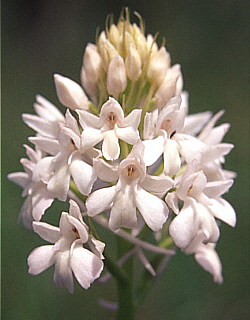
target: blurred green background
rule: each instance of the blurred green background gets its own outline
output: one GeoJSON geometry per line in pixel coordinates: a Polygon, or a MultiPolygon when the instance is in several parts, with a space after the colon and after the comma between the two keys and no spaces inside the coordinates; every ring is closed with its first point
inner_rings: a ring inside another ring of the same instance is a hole
{"type": "MultiPolygon", "coordinates": [[[[47,0],[41,1],[7,0],[2,2],[2,319],[10,320],[29,319],[39,320],[66,319],[114,319],[114,313],[103,309],[96,303],[97,297],[104,297],[114,301],[116,294],[116,288],[113,282],[105,286],[94,285],[86,292],[77,283],[73,295],[55,286],[52,280],[53,268],[38,276],[34,277],[27,273],[26,259],[32,249],[44,243],[38,236],[17,223],[17,217],[23,201],[19,187],[6,180],[6,173],[23,170],[18,160],[26,155],[22,146],[33,132],[21,122],[21,113],[33,113],[33,104],[36,94],[40,93],[59,106],[53,82],[53,73],[60,73],[79,82],[83,52],[87,42],[95,42],[96,27],[104,28],[106,16],[113,12],[117,20],[122,6],[126,5],[133,11],[139,11],[146,23],[146,32],[154,34],[159,31],[161,36],[166,38],[166,46],[172,57],[172,63],[181,63],[184,80],[184,87],[190,94],[190,113],[209,110],[216,112],[222,109],[227,110],[221,121],[231,123],[231,128],[224,141],[235,143],[235,149],[226,158],[226,168],[239,173],[234,185],[225,198],[232,203],[237,213],[238,221],[235,230],[224,224],[221,225],[221,238],[217,247],[223,266],[224,285],[213,284],[212,276],[195,263],[193,256],[187,256],[179,252],[172,260],[160,280],[155,283],[138,313],[137,319],[173,320],[250,319],[249,302],[249,119],[249,89],[248,85],[249,65],[249,22],[248,17],[249,7],[247,1],[193,1],[174,0],[134,1],[61,1],[47,0]]],[[[56,213],[54,220],[57,221],[60,211],[68,209],[66,204],[55,203],[49,211],[56,213]]],[[[115,238],[108,239],[104,232],[104,240],[111,246],[115,238]]]]}

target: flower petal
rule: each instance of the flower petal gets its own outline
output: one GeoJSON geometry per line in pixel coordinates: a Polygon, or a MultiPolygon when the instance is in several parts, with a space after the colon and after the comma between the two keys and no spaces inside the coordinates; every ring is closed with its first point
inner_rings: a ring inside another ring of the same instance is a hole
{"type": "Polygon", "coordinates": [[[33,230],[43,239],[51,243],[56,243],[59,239],[61,235],[60,233],[60,229],[57,227],[56,227],[44,222],[40,222],[34,221],[33,224],[33,230]]]}
{"type": "Polygon", "coordinates": [[[168,216],[168,212],[169,212],[168,208],[164,201],[146,191],[139,186],[135,189],[135,198],[136,206],[140,212],[147,225],[154,231],[159,231],[162,227],[162,226],[165,222],[168,216]]]}
{"type": "Polygon", "coordinates": [[[82,109],[87,110],[89,106],[88,107],[89,102],[87,97],[80,85],[70,79],[55,73],[54,78],[55,84],[58,97],[58,98],[63,105],[73,110],[78,109],[82,109]]]}
{"type": "Polygon", "coordinates": [[[89,128],[85,128],[81,136],[81,149],[84,150],[88,149],[88,148],[92,147],[98,143],[102,140],[103,140],[104,135],[103,134],[99,129],[89,128]]]}
{"type": "Polygon", "coordinates": [[[150,192],[157,193],[165,193],[173,186],[174,182],[170,177],[166,176],[154,176],[146,175],[146,177],[140,184],[142,188],[150,192]]]}
{"type": "Polygon", "coordinates": [[[183,250],[188,246],[195,237],[197,235],[199,227],[199,218],[197,217],[196,210],[196,205],[197,205],[195,200],[191,198],[188,198],[184,203],[184,205],[182,209],[176,217],[174,218],[169,227],[169,232],[174,241],[177,246],[183,250]]]}
{"type": "Polygon", "coordinates": [[[174,175],[179,171],[181,165],[181,161],[178,148],[178,145],[176,141],[169,139],[167,139],[164,149],[164,173],[167,175],[173,176],[174,175]]]}
{"type": "Polygon", "coordinates": [[[53,248],[53,245],[44,245],[46,246],[41,246],[33,250],[30,254],[27,261],[29,268],[28,272],[33,275],[35,275],[39,274],[44,271],[52,265],[54,264],[55,260],[53,248]]]}
{"type": "Polygon", "coordinates": [[[93,159],[93,167],[96,172],[97,176],[102,180],[104,181],[111,182],[118,180],[118,166],[112,165],[111,165],[102,159],[100,158],[95,158],[97,159],[93,159]]]}
{"type": "Polygon", "coordinates": [[[207,271],[213,275],[214,279],[214,281],[218,283],[222,283],[223,282],[222,273],[222,267],[221,262],[218,255],[214,249],[213,245],[209,243],[210,244],[205,245],[201,245],[201,247],[196,254],[195,252],[195,258],[198,263],[207,271]]]}
{"type": "Polygon", "coordinates": [[[134,145],[137,141],[139,138],[139,134],[138,130],[132,127],[133,126],[129,126],[125,128],[116,128],[115,131],[118,138],[130,144],[134,145]]]}
{"type": "Polygon", "coordinates": [[[43,136],[53,138],[57,137],[59,130],[59,126],[55,123],[57,122],[51,122],[46,119],[44,119],[35,115],[22,113],[22,119],[25,123],[28,126],[35,131],[43,136]]]}
{"type": "Polygon", "coordinates": [[[69,188],[70,174],[69,166],[65,163],[58,163],[58,166],[54,174],[50,180],[47,187],[49,192],[53,193],[55,197],[62,201],[66,201],[67,197],[68,190],[69,188]]]}
{"type": "Polygon", "coordinates": [[[99,277],[103,269],[103,263],[101,259],[90,251],[82,247],[81,242],[78,240],[72,244],[70,261],[70,265],[75,276],[80,285],[85,289],[88,289],[90,285],[93,281],[99,277]]]}
{"type": "Polygon", "coordinates": [[[235,227],[236,223],[236,215],[235,211],[231,205],[227,201],[222,198],[219,198],[215,199],[209,199],[211,200],[210,203],[211,203],[208,207],[214,216],[219,219],[223,221],[229,225],[233,227],[235,227]]]}
{"type": "Polygon", "coordinates": [[[89,237],[87,229],[85,225],[86,224],[81,223],[79,220],[74,217],[70,215],[67,215],[67,220],[68,218],[69,223],[75,227],[80,237],[82,243],[86,243],[88,241],[88,237],[89,237]]]}
{"type": "Polygon", "coordinates": [[[116,194],[116,186],[111,186],[113,187],[108,187],[97,190],[90,194],[86,201],[87,213],[90,217],[92,217],[100,213],[108,208],[113,201],[116,194]]]}
{"type": "Polygon", "coordinates": [[[205,187],[203,192],[210,198],[218,197],[222,195],[227,192],[232,185],[234,181],[230,179],[231,180],[218,181],[208,182],[205,187]]]}
{"type": "Polygon", "coordinates": [[[8,179],[13,182],[19,186],[23,188],[25,188],[29,185],[30,181],[29,175],[25,172],[12,172],[14,173],[9,173],[7,176],[8,179]]]}
{"type": "Polygon", "coordinates": [[[143,145],[145,146],[144,154],[143,158],[146,165],[146,166],[150,166],[151,165],[162,155],[163,151],[163,146],[164,138],[161,136],[151,140],[147,140],[143,141],[143,145]]]}
{"type": "Polygon", "coordinates": [[[115,231],[121,227],[129,228],[133,228],[137,226],[136,208],[135,204],[133,188],[129,185],[125,185],[122,189],[116,196],[110,213],[109,224],[109,228],[114,231],[115,231]]]}
{"type": "Polygon", "coordinates": [[[72,158],[70,166],[70,172],[77,187],[80,192],[85,195],[88,195],[91,191],[93,184],[97,178],[97,176],[92,166],[83,161],[79,152],[75,152],[72,158]]]}
{"type": "Polygon", "coordinates": [[[39,148],[52,155],[53,155],[57,154],[60,150],[61,148],[59,143],[58,140],[44,137],[37,136],[39,137],[30,137],[28,138],[30,142],[34,144],[39,148]]]}
{"type": "Polygon", "coordinates": [[[62,288],[67,288],[71,294],[72,294],[74,290],[73,277],[70,264],[70,253],[69,249],[64,251],[58,251],[55,255],[55,270],[53,279],[54,279],[55,284],[61,287],[62,288]]]}
{"type": "Polygon", "coordinates": [[[104,156],[107,160],[117,160],[120,154],[120,147],[118,141],[118,139],[114,131],[115,130],[109,130],[104,133],[104,138],[102,147],[102,151],[104,156]]]}

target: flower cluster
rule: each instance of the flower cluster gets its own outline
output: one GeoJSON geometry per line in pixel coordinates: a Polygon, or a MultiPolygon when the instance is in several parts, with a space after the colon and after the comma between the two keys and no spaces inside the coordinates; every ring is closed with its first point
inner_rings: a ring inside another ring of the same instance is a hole
{"type": "Polygon", "coordinates": [[[92,282],[99,277],[103,267],[103,256],[104,244],[93,236],[92,222],[88,226],[84,221],[78,205],[72,199],[76,200],[90,220],[107,222],[106,227],[117,234],[125,237],[138,247],[136,251],[151,273],[156,274],[152,266],[139,248],[142,241],[137,238],[145,228],[153,231],[156,243],[147,248],[159,248],[165,239],[172,238],[176,246],[188,254],[193,253],[198,263],[213,275],[216,282],[222,282],[221,264],[215,249],[220,233],[218,219],[234,227],[236,223],[235,209],[221,196],[232,186],[235,173],[223,169],[225,158],[234,145],[221,142],[229,128],[229,124],[215,125],[224,112],[222,111],[213,116],[210,111],[188,116],[188,95],[183,90],[183,80],[179,64],[171,66],[171,58],[165,47],[157,45],[156,38],[151,35],[145,36],[143,23],[139,15],[140,26],[131,24],[127,10],[125,17],[121,16],[117,24],[107,20],[106,32],[101,32],[95,44],[88,44],[84,53],[81,74],[82,86],[70,79],[58,74],[53,77],[59,101],[67,108],[64,115],[51,103],[38,94],[34,105],[35,115],[23,113],[23,121],[37,133],[28,139],[35,147],[25,146],[28,159],[20,159],[25,172],[9,173],[8,178],[24,189],[22,196],[26,198],[19,216],[25,227],[31,228],[52,245],[42,246],[32,251],[28,258],[29,274],[37,275],[55,263],[54,282],[73,293],[73,273],[82,287],[87,289],[92,282]],[[60,219],[59,228],[40,221],[55,198],[65,202],[71,197],[69,213],[63,212],[60,219]]]}

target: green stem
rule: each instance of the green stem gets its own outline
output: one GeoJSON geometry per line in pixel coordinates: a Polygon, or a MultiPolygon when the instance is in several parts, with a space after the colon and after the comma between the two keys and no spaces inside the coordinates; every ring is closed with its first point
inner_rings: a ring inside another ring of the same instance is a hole
{"type": "MultiPolygon", "coordinates": [[[[117,320],[133,320],[135,315],[134,299],[133,292],[133,258],[131,257],[126,263],[123,268],[127,275],[127,279],[122,279],[124,280],[117,279],[118,297],[118,305],[117,320]]],[[[120,258],[129,251],[130,251],[133,245],[127,241],[121,238],[117,238],[118,252],[119,259],[120,258]]]]}

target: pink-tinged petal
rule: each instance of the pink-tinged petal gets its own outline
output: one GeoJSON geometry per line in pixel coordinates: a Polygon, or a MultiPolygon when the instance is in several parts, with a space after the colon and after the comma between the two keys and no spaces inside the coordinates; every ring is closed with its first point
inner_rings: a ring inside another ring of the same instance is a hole
{"type": "Polygon", "coordinates": [[[124,114],[123,110],[121,106],[117,100],[111,97],[109,97],[108,101],[106,101],[103,105],[101,109],[100,116],[100,118],[103,124],[106,122],[107,117],[111,111],[112,112],[118,117],[118,123],[120,123],[122,124],[124,120],[124,114]]]}
{"type": "Polygon", "coordinates": [[[136,109],[129,114],[129,115],[124,118],[123,122],[123,126],[125,127],[130,126],[134,128],[135,129],[137,129],[139,125],[141,117],[141,114],[142,110],[136,109]]]}
{"type": "MultiPolygon", "coordinates": [[[[179,186],[178,187],[176,192],[178,196],[181,200],[185,201],[187,196],[188,196],[188,193],[199,173],[198,172],[192,173],[189,175],[187,175],[186,174],[186,172],[185,172],[186,178],[183,178],[179,186]]],[[[186,171],[189,171],[189,167],[187,167],[186,171]]]]}
{"type": "Polygon", "coordinates": [[[200,223],[200,227],[203,231],[206,237],[205,243],[211,242],[216,243],[218,240],[220,235],[220,231],[216,222],[214,218],[207,207],[199,203],[197,203],[197,213],[199,216],[200,223]]]}
{"type": "Polygon", "coordinates": [[[70,264],[70,250],[66,250],[64,251],[60,251],[55,254],[55,270],[53,279],[54,279],[55,284],[61,287],[62,288],[67,288],[71,294],[72,294],[74,290],[73,277],[70,264]]]}
{"type": "Polygon", "coordinates": [[[224,110],[221,110],[210,119],[210,120],[203,129],[199,136],[199,140],[204,141],[205,141],[207,137],[211,132],[211,131],[220,117],[224,114],[224,110]]]}
{"type": "Polygon", "coordinates": [[[83,110],[76,110],[77,113],[79,117],[79,120],[80,124],[84,130],[88,128],[92,128],[99,129],[101,128],[100,118],[87,111],[83,110]]]}
{"type": "Polygon", "coordinates": [[[32,193],[32,205],[33,209],[32,212],[33,218],[37,221],[39,221],[44,213],[45,210],[51,206],[54,200],[54,195],[49,192],[48,193],[47,186],[41,182],[40,183],[36,183],[36,188],[32,193]]]}
{"type": "Polygon", "coordinates": [[[165,199],[165,200],[169,207],[173,210],[175,214],[178,214],[179,212],[178,201],[178,197],[177,197],[175,192],[171,192],[169,193],[168,193],[165,199]]]}
{"type": "Polygon", "coordinates": [[[168,216],[169,211],[167,206],[166,203],[156,196],[153,195],[138,186],[135,190],[135,199],[136,205],[148,227],[154,231],[159,231],[162,227],[162,226],[165,222],[168,216]]]}
{"type": "Polygon", "coordinates": [[[125,128],[116,128],[115,131],[118,138],[130,144],[134,145],[137,141],[139,138],[139,134],[138,130],[133,128],[132,126],[129,126],[125,128]]]}
{"type": "Polygon", "coordinates": [[[111,182],[118,180],[119,175],[118,174],[118,166],[116,165],[111,165],[102,159],[100,158],[95,158],[97,159],[93,159],[93,167],[97,175],[100,179],[104,181],[111,182]]]}
{"type": "Polygon", "coordinates": [[[182,209],[176,217],[174,218],[169,227],[169,232],[174,241],[177,246],[183,250],[188,247],[191,242],[197,234],[199,229],[199,219],[196,213],[196,203],[194,199],[188,198],[184,203],[184,205],[182,209]]]}
{"type": "Polygon", "coordinates": [[[89,196],[86,201],[87,213],[90,217],[92,217],[98,214],[107,209],[113,201],[116,195],[116,191],[117,187],[113,186],[111,187],[104,188],[97,190],[91,194],[89,196]]]}
{"type": "Polygon", "coordinates": [[[34,168],[33,170],[32,181],[37,183],[42,181],[43,183],[47,184],[49,181],[51,177],[52,170],[54,157],[52,156],[48,156],[50,157],[45,157],[40,160],[34,168]]]}
{"type": "Polygon", "coordinates": [[[28,272],[33,275],[37,275],[44,271],[55,263],[54,251],[53,250],[53,245],[44,245],[46,246],[41,246],[33,250],[30,254],[27,261],[29,269],[28,272]]]}
{"type": "Polygon", "coordinates": [[[67,198],[68,188],[69,190],[70,173],[68,165],[62,163],[57,169],[52,177],[49,182],[47,187],[49,192],[53,193],[55,197],[62,201],[66,201],[67,198]]]}
{"type": "Polygon", "coordinates": [[[167,175],[173,176],[174,175],[180,170],[181,162],[180,156],[179,153],[179,148],[177,143],[176,142],[176,141],[169,139],[168,138],[164,147],[164,173],[167,175]]]}
{"type": "Polygon", "coordinates": [[[32,229],[32,223],[34,219],[32,215],[32,197],[29,195],[24,202],[21,209],[19,214],[18,221],[23,223],[24,226],[28,229],[32,229]]]}
{"type": "Polygon", "coordinates": [[[83,161],[79,152],[75,152],[72,158],[70,166],[70,172],[77,187],[80,192],[85,195],[88,195],[91,191],[93,184],[97,178],[97,176],[92,166],[83,161]]]}
{"type": "Polygon", "coordinates": [[[33,230],[43,239],[51,243],[56,243],[59,239],[61,235],[60,233],[60,229],[57,227],[56,227],[44,222],[40,222],[34,221],[33,224],[33,230]]]}
{"type": "Polygon", "coordinates": [[[29,158],[32,161],[30,162],[37,163],[40,159],[41,161],[42,155],[42,151],[38,149],[35,150],[33,149],[29,146],[25,144],[23,146],[25,147],[26,153],[29,158]]]}
{"type": "Polygon", "coordinates": [[[19,186],[25,189],[28,185],[29,185],[30,181],[29,175],[25,172],[13,172],[8,174],[7,177],[11,182],[13,182],[19,186]]]}
{"type": "MultiPolygon", "coordinates": [[[[188,140],[179,140],[178,143],[180,147],[180,153],[186,161],[187,163],[191,163],[195,158],[199,163],[201,160],[201,148],[202,142],[195,138],[194,137],[190,138],[189,137],[190,136],[185,135],[186,139],[188,137],[188,140]]],[[[181,137],[181,135],[178,135],[178,137],[181,137]]]]}
{"type": "Polygon", "coordinates": [[[34,130],[41,135],[47,137],[53,138],[57,137],[59,129],[58,125],[56,123],[50,122],[46,119],[41,118],[35,115],[29,114],[22,114],[22,118],[26,125],[30,127],[30,128],[34,130]]]}
{"type": "Polygon", "coordinates": [[[164,138],[161,136],[158,137],[152,140],[147,140],[143,141],[143,145],[145,146],[144,154],[143,158],[146,165],[146,166],[150,166],[151,165],[162,155],[163,151],[163,146],[164,138]]]}
{"type": "Polygon", "coordinates": [[[232,180],[221,180],[223,181],[218,181],[208,182],[203,192],[209,197],[212,198],[218,197],[222,195],[227,192],[232,185],[234,181],[232,180]]]}
{"type": "Polygon", "coordinates": [[[104,259],[104,256],[102,254],[104,250],[105,247],[105,243],[101,242],[102,241],[97,240],[91,235],[89,235],[89,237],[88,244],[92,252],[99,257],[99,258],[104,259]]]}
{"type": "Polygon", "coordinates": [[[223,282],[222,273],[222,267],[221,262],[218,255],[214,249],[214,247],[211,243],[206,245],[202,245],[202,248],[195,254],[195,258],[198,263],[200,264],[203,269],[207,271],[213,275],[214,281],[221,284],[223,282]]]}
{"type": "Polygon", "coordinates": [[[130,228],[134,228],[137,224],[136,209],[134,197],[134,192],[132,187],[128,185],[127,185],[123,187],[123,188],[117,195],[114,200],[114,202],[110,213],[109,224],[109,228],[114,231],[115,231],[121,227],[130,228]]]}
{"type": "Polygon", "coordinates": [[[36,112],[39,116],[50,121],[54,121],[56,120],[62,122],[64,122],[64,118],[63,114],[59,111],[59,109],[45,98],[38,94],[36,96],[36,103],[33,105],[36,112]]]}
{"type": "Polygon", "coordinates": [[[68,222],[75,227],[80,237],[82,243],[86,243],[88,240],[88,236],[89,238],[88,232],[84,224],[82,224],[79,220],[75,218],[70,215],[67,215],[68,222]]]}
{"type": "Polygon", "coordinates": [[[210,148],[204,146],[201,151],[202,159],[201,157],[202,162],[208,162],[213,161],[228,154],[234,147],[234,145],[233,144],[225,143],[221,143],[213,146],[208,147],[210,148]]]}
{"type": "Polygon", "coordinates": [[[35,167],[35,164],[28,159],[26,158],[22,158],[21,157],[20,162],[22,165],[24,169],[29,175],[30,176],[32,176],[32,173],[35,167]]]}
{"type": "Polygon", "coordinates": [[[140,186],[147,191],[155,193],[165,193],[172,187],[173,187],[174,182],[170,177],[164,176],[154,176],[146,175],[145,179],[141,182],[140,181],[140,186]]]}
{"type": "Polygon", "coordinates": [[[78,135],[80,135],[80,129],[79,131],[78,123],[74,116],[70,113],[69,109],[67,109],[66,112],[65,116],[66,122],[66,126],[70,128],[78,135]]]}
{"type": "MultiPolygon", "coordinates": [[[[61,216],[59,223],[60,232],[63,236],[62,238],[63,240],[61,241],[66,243],[65,244],[64,250],[66,248],[68,248],[68,244],[66,244],[67,242],[69,243],[75,239],[76,237],[76,236],[72,229],[72,224],[69,222],[68,217],[69,214],[67,212],[63,212],[62,211],[61,216]]],[[[56,245],[58,246],[57,250],[63,250],[63,244],[62,242],[62,246],[58,244],[59,240],[56,245]]]]}
{"type": "Polygon", "coordinates": [[[87,128],[85,128],[81,136],[81,149],[85,150],[94,146],[102,140],[103,140],[104,135],[103,134],[99,129],[87,128]]]}
{"type": "Polygon", "coordinates": [[[209,145],[215,145],[220,143],[223,139],[225,135],[228,131],[230,127],[230,124],[228,123],[224,123],[226,124],[221,124],[221,125],[214,128],[212,130],[208,136],[203,140],[201,141],[203,141],[209,145]]]}
{"type": "Polygon", "coordinates": [[[227,201],[222,198],[218,198],[216,199],[209,199],[211,200],[210,203],[211,203],[208,207],[214,216],[215,217],[223,221],[229,225],[233,227],[235,227],[237,219],[236,220],[236,215],[235,211],[231,205],[227,201]]]}
{"type": "Polygon", "coordinates": [[[153,139],[155,134],[154,129],[155,131],[155,125],[157,121],[158,115],[158,109],[156,109],[148,114],[147,112],[144,118],[144,125],[143,136],[145,140],[152,139],[153,139]]]}
{"type": "MultiPolygon", "coordinates": [[[[199,197],[204,189],[207,183],[207,180],[205,174],[202,172],[204,171],[200,171],[195,174],[197,175],[196,177],[192,184],[188,190],[188,195],[195,198],[199,197]]],[[[204,196],[203,197],[204,199],[204,196]]]]}
{"type": "Polygon", "coordinates": [[[57,95],[59,100],[64,106],[69,108],[73,110],[78,109],[82,109],[87,110],[89,106],[89,102],[87,97],[80,85],[70,79],[55,73],[54,78],[57,95]]]}
{"type": "Polygon", "coordinates": [[[82,215],[80,209],[78,205],[74,200],[70,199],[69,202],[70,205],[69,210],[69,214],[80,221],[84,224],[86,223],[83,222],[82,215]]]}
{"type": "Polygon", "coordinates": [[[104,133],[104,137],[103,141],[102,150],[104,157],[108,160],[117,160],[120,154],[120,147],[118,141],[118,139],[114,131],[115,130],[109,130],[104,133]]]}
{"type": "Polygon", "coordinates": [[[72,244],[70,261],[70,265],[75,276],[80,285],[85,289],[88,289],[91,283],[99,277],[103,269],[103,263],[101,259],[90,251],[83,248],[79,239],[72,244]]]}
{"type": "Polygon", "coordinates": [[[34,144],[39,148],[52,155],[53,155],[57,154],[60,150],[61,148],[59,143],[56,139],[52,139],[44,137],[29,137],[29,141],[34,144]]]}
{"type": "Polygon", "coordinates": [[[183,129],[182,131],[187,134],[194,135],[198,134],[200,131],[211,117],[212,115],[212,113],[210,111],[206,111],[208,112],[205,112],[189,115],[186,116],[183,129]]]}

